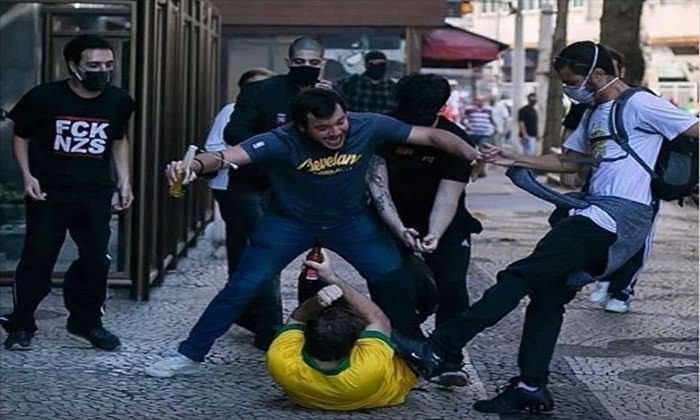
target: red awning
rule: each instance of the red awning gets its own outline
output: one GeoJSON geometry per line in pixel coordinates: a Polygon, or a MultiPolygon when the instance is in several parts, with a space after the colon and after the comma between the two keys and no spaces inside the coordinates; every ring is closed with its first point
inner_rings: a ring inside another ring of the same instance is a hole
{"type": "Polygon", "coordinates": [[[506,44],[447,24],[445,27],[433,29],[423,35],[422,53],[423,67],[454,68],[463,68],[479,66],[498,58],[499,52],[510,47],[506,44]]]}

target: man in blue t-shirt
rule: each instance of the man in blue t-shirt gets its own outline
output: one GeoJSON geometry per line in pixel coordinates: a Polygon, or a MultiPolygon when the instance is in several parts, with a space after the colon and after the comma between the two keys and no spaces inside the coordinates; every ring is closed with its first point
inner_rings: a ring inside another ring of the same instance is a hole
{"type": "MultiPolygon", "coordinates": [[[[381,308],[387,303],[381,300],[408,293],[409,282],[389,281],[390,276],[384,276],[401,266],[401,256],[389,232],[368,207],[365,178],[371,157],[380,146],[392,142],[406,142],[435,147],[468,160],[479,158],[479,152],[455,135],[443,130],[408,125],[392,118],[376,114],[348,114],[343,99],[331,90],[313,89],[296,95],[290,107],[293,123],[253,137],[222,152],[200,155],[192,164],[192,173],[185,173],[183,162],[172,162],[166,170],[170,183],[186,177],[192,179],[198,174],[213,172],[221,168],[224,161],[239,165],[254,163],[268,172],[272,185],[269,210],[252,236],[251,244],[242,255],[236,272],[209,305],[185,341],[180,344],[178,355],[165,358],[144,370],[149,376],[164,377],[192,373],[208,352],[216,339],[225,333],[235,321],[243,309],[281,269],[318,240],[327,248],[333,250],[355,267],[368,282],[370,292],[381,308]]],[[[411,311],[415,309],[406,305],[400,310],[411,311]]]]}

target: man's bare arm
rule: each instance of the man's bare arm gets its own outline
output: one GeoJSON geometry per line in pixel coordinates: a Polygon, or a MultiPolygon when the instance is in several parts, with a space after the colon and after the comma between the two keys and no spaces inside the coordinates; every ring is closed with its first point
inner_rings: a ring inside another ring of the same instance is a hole
{"type": "Polygon", "coordinates": [[[461,158],[468,161],[473,161],[480,157],[480,152],[456,135],[445,130],[426,127],[414,126],[409,135],[407,141],[408,143],[434,147],[443,151],[461,158]]]}
{"type": "Polygon", "coordinates": [[[482,147],[486,162],[502,166],[515,166],[555,173],[574,173],[580,170],[582,163],[576,162],[575,158],[585,158],[591,156],[574,151],[570,151],[567,156],[556,154],[551,154],[540,156],[526,156],[506,151],[498,147],[487,144],[482,147]]]}
{"type": "Polygon", "coordinates": [[[437,247],[440,239],[454,218],[459,205],[462,205],[459,200],[467,184],[465,183],[447,179],[440,180],[438,189],[429,218],[429,226],[428,233],[422,242],[423,247],[425,252],[433,252],[437,247]]]}
{"type": "Polygon", "coordinates": [[[386,160],[378,155],[373,155],[370,161],[369,167],[366,178],[369,190],[376,208],[380,216],[397,238],[401,239],[406,245],[413,249],[416,245],[415,240],[419,233],[413,229],[406,228],[398,213],[390,192],[389,185],[389,178],[386,160]]]}

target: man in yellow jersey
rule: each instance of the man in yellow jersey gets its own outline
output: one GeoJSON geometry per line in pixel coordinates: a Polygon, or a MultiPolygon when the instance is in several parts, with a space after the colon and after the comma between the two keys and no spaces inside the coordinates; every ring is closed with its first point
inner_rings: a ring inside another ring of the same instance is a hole
{"type": "Polygon", "coordinates": [[[304,302],[292,312],[286,326],[278,332],[267,353],[267,366],[273,378],[293,402],[308,408],[330,410],[356,410],[402,404],[413,386],[417,384],[417,379],[404,360],[394,354],[394,345],[390,339],[391,327],[389,320],[378,306],[335,274],[330,263],[330,257],[323,251],[324,260],[321,264],[309,261],[304,264],[318,271],[320,279],[329,285],[304,302]]]}

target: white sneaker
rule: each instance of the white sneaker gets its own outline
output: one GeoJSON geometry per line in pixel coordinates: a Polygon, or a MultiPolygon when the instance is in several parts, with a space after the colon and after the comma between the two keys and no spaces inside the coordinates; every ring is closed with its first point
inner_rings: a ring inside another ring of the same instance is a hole
{"type": "Polygon", "coordinates": [[[605,306],[605,311],[610,312],[623,314],[628,312],[630,308],[630,300],[626,301],[618,300],[619,299],[610,298],[605,306]]]}
{"type": "Polygon", "coordinates": [[[183,355],[179,354],[177,355],[163,358],[157,362],[145,368],[144,373],[149,376],[160,378],[167,378],[179,375],[187,375],[195,373],[198,369],[199,363],[194,361],[183,355]]]}
{"type": "Polygon", "coordinates": [[[608,296],[608,289],[610,285],[610,282],[597,282],[589,296],[590,301],[594,303],[600,304],[604,303],[608,296]]]}

